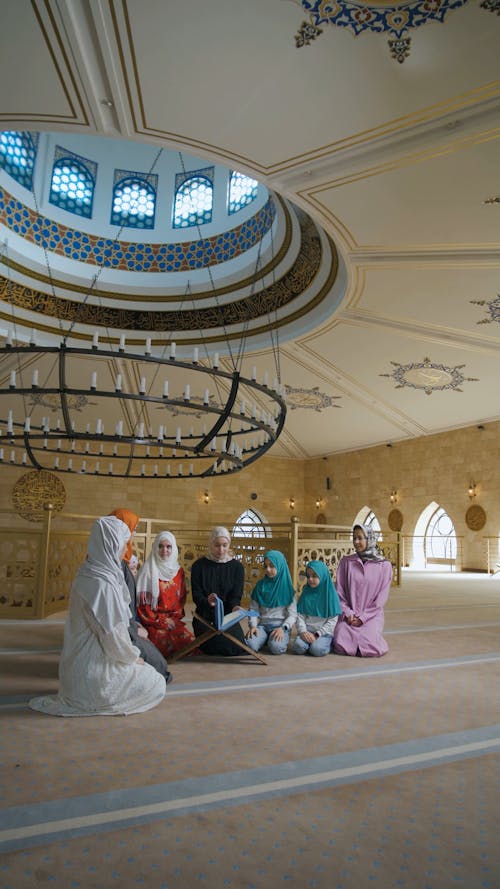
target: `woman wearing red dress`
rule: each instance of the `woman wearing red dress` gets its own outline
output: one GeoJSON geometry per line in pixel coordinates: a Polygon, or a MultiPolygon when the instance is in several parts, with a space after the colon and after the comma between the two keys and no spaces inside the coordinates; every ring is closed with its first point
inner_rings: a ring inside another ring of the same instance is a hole
{"type": "Polygon", "coordinates": [[[184,572],[178,561],[178,550],[174,534],[164,530],[158,534],[154,541],[151,553],[141,569],[137,581],[137,612],[139,621],[147,629],[149,638],[164,656],[168,657],[188,644],[194,637],[184,622],[186,594],[186,589],[184,572]]]}

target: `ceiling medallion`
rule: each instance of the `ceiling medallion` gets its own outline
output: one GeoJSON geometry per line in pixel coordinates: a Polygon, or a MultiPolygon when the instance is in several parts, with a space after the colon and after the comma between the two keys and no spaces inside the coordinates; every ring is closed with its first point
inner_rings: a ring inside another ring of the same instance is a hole
{"type": "Polygon", "coordinates": [[[463,391],[460,387],[463,382],[479,381],[477,379],[463,376],[461,370],[465,365],[460,365],[453,367],[449,367],[443,364],[433,363],[427,356],[421,362],[414,362],[404,365],[391,361],[395,369],[392,373],[379,374],[379,376],[393,379],[397,384],[395,388],[401,388],[405,387],[422,390],[429,396],[434,391],[452,390],[459,392],[463,391]]]}
{"type": "Polygon", "coordinates": [[[287,406],[292,410],[300,408],[321,412],[324,408],[331,407],[341,408],[341,406],[333,402],[341,397],[339,396],[329,396],[319,391],[319,387],[315,387],[311,389],[298,388],[285,385],[286,398],[287,406]]]}
{"type": "Polygon", "coordinates": [[[477,324],[481,324],[490,323],[494,321],[500,322],[500,293],[496,298],[490,301],[484,300],[470,300],[471,304],[489,307],[487,310],[490,317],[486,317],[478,321],[477,324]]]}
{"type": "MultiPolygon", "coordinates": [[[[390,38],[388,42],[392,58],[401,63],[409,56],[411,39],[407,32],[431,21],[443,22],[446,15],[452,10],[464,5],[468,0],[401,0],[389,6],[379,2],[361,2],[354,0],[298,0],[305,12],[309,13],[309,22],[303,22],[295,39],[297,47],[307,45],[321,33],[319,25],[332,25],[350,30],[356,36],[365,31],[377,33],[387,33],[390,38]]],[[[500,0],[485,0],[484,6],[489,9],[498,4],[500,0]]]]}

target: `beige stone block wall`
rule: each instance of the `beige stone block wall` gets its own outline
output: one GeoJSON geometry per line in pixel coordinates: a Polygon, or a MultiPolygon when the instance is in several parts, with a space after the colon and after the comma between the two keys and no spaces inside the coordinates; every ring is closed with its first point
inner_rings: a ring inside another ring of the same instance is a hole
{"type": "MultiPolygon", "coordinates": [[[[298,509],[304,501],[304,462],[266,456],[235,475],[204,480],[200,479],[166,480],[119,479],[106,476],[82,476],[78,474],[58,474],[66,489],[66,501],[64,512],[96,516],[106,514],[116,508],[125,506],[144,517],[161,518],[189,529],[210,527],[216,524],[227,525],[230,530],[238,517],[246,508],[252,508],[267,522],[274,524],[288,523],[293,514],[289,507],[290,496],[296,497],[298,509]],[[209,492],[209,504],[204,503],[204,492],[209,492]]],[[[12,491],[15,481],[29,470],[4,465],[0,470],[0,495],[3,509],[12,508],[12,491]]]]}
{"type": "Polygon", "coordinates": [[[381,446],[308,461],[304,468],[307,511],[304,516],[305,521],[315,521],[316,509],[313,501],[319,493],[323,500],[321,509],[329,523],[350,524],[363,506],[369,506],[376,514],[383,529],[388,529],[387,518],[391,508],[390,491],[397,488],[399,499],[397,507],[404,515],[403,534],[413,536],[421,512],[433,501],[443,507],[452,519],[457,536],[463,538],[463,570],[482,570],[486,569],[485,552],[485,536],[498,537],[500,530],[500,422],[485,424],[482,430],[475,426],[435,435],[393,443],[391,447],[381,446]],[[465,513],[471,504],[467,492],[471,478],[476,482],[478,493],[474,501],[483,507],[487,516],[486,526],[481,531],[472,531],[466,526],[465,513]],[[326,488],[326,477],[331,480],[331,491],[326,488]]]}

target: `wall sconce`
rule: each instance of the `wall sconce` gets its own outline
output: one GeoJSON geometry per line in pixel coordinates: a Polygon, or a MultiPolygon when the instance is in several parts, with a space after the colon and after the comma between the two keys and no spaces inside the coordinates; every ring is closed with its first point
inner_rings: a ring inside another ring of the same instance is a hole
{"type": "Polygon", "coordinates": [[[295,499],[292,495],[289,499],[289,508],[292,510],[296,509],[295,508],[295,499]]]}
{"type": "Polygon", "coordinates": [[[472,479],[469,484],[468,491],[468,495],[471,500],[477,495],[477,488],[476,484],[472,479]]]}
{"type": "Polygon", "coordinates": [[[203,496],[203,500],[204,504],[208,504],[210,499],[210,496],[208,491],[205,491],[203,496]]]}
{"type": "Polygon", "coordinates": [[[317,497],[315,503],[316,509],[318,509],[320,508],[322,503],[321,498],[317,497]]]}
{"type": "Polygon", "coordinates": [[[396,504],[398,501],[398,492],[396,489],[392,489],[390,495],[390,500],[391,504],[396,504]]]}

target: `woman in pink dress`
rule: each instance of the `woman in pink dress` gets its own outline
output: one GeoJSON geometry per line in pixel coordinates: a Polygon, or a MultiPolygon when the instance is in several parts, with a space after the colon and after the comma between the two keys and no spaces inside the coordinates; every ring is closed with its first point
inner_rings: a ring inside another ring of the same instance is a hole
{"type": "Polygon", "coordinates": [[[353,544],[356,552],[341,559],[338,567],[335,584],[342,608],[342,615],[335,628],[333,642],[333,651],[337,654],[366,657],[380,657],[388,651],[388,645],[382,634],[384,623],[384,606],[387,600],[392,577],[392,564],[378,551],[375,532],[367,526],[358,524],[353,527],[353,544]]]}
{"type": "Polygon", "coordinates": [[[147,629],[148,637],[166,658],[187,645],[194,637],[184,622],[186,594],[186,589],[184,572],[178,561],[178,550],[174,535],[167,531],[159,532],[155,539],[150,555],[139,572],[137,580],[137,613],[139,622],[147,629]]]}

